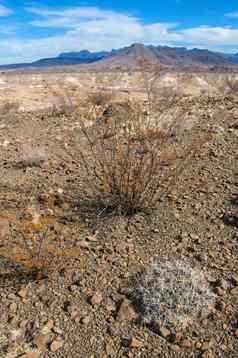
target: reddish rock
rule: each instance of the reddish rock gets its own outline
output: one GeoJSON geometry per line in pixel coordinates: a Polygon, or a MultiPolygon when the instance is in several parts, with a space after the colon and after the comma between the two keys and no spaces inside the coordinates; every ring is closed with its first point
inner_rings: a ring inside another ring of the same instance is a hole
{"type": "Polygon", "coordinates": [[[120,321],[132,321],[137,319],[138,317],[138,315],[134,310],[129,301],[125,299],[121,304],[121,305],[117,314],[117,319],[120,321]]]}
{"type": "Polygon", "coordinates": [[[50,350],[53,352],[55,352],[59,350],[61,348],[62,348],[64,343],[62,342],[64,341],[59,340],[54,340],[51,344],[50,346],[50,350]]]}
{"type": "Polygon", "coordinates": [[[93,306],[96,305],[100,305],[101,301],[102,303],[103,298],[101,294],[100,293],[96,293],[92,296],[90,301],[93,306]]]}
{"type": "Polygon", "coordinates": [[[34,338],[34,343],[37,347],[40,350],[44,350],[47,346],[48,342],[49,344],[50,338],[48,335],[40,334],[38,335],[34,338]]]}
{"type": "Polygon", "coordinates": [[[10,228],[9,221],[6,219],[0,219],[0,238],[1,240],[5,239],[9,236],[10,232],[10,228]]]}
{"type": "Polygon", "coordinates": [[[130,347],[133,348],[141,348],[143,345],[143,343],[139,340],[136,338],[132,337],[130,341],[130,347]]]}

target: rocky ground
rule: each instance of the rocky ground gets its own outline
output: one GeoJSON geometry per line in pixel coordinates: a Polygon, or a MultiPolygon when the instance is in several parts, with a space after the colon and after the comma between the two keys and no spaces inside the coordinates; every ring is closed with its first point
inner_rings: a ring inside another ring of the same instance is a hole
{"type": "Polygon", "coordinates": [[[158,204],[158,208],[150,215],[139,213],[129,219],[117,217],[97,216],[79,203],[80,191],[79,181],[80,171],[77,160],[77,145],[81,145],[77,133],[77,118],[65,115],[50,116],[43,113],[7,114],[0,118],[1,171],[0,188],[0,227],[1,245],[0,278],[0,357],[23,357],[27,358],[44,357],[101,357],[198,357],[209,358],[238,357],[238,208],[237,204],[238,186],[238,99],[233,96],[209,96],[184,97],[179,104],[191,118],[200,118],[205,130],[214,136],[184,173],[173,193],[158,204]],[[206,271],[210,287],[215,295],[215,303],[209,310],[197,315],[185,329],[168,329],[141,324],[140,313],[130,294],[134,277],[155,261],[181,261],[199,269],[206,271]],[[60,271],[47,278],[36,280],[19,272],[9,253],[12,245],[23,240],[17,231],[16,221],[32,215],[33,206],[41,214],[50,218],[50,230],[55,239],[61,239],[65,252],[71,252],[60,271]],[[23,151],[32,147],[44,149],[48,162],[36,167],[18,165],[23,151]]]}

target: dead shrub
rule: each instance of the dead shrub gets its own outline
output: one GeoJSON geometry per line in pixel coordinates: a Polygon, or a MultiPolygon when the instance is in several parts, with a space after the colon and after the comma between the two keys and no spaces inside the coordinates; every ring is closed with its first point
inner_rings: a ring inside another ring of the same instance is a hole
{"type": "Polygon", "coordinates": [[[34,279],[40,279],[49,277],[56,272],[63,268],[65,260],[64,259],[66,255],[60,238],[54,233],[53,226],[54,220],[49,217],[42,217],[39,215],[35,214],[33,218],[19,220],[13,217],[10,218],[12,233],[11,238],[5,242],[1,238],[1,256],[13,263],[21,267],[21,272],[29,275],[34,279]]]}
{"type": "Polygon", "coordinates": [[[107,91],[102,91],[98,92],[99,91],[95,92],[89,93],[86,99],[86,103],[87,111],[88,115],[90,115],[92,121],[96,121],[100,118],[101,118],[105,110],[107,110],[111,104],[115,96],[113,92],[107,91]]]}
{"type": "Polygon", "coordinates": [[[227,75],[225,78],[224,84],[222,86],[222,90],[229,94],[237,94],[238,92],[238,78],[236,76],[232,76],[232,77],[227,75]]]}
{"type": "Polygon", "coordinates": [[[93,106],[103,106],[107,105],[112,102],[112,101],[114,97],[113,93],[109,91],[101,91],[99,92],[97,91],[89,94],[87,99],[89,104],[90,104],[93,106]]]}
{"type": "Polygon", "coordinates": [[[163,77],[168,73],[168,70],[159,65],[151,65],[147,60],[142,58],[139,62],[140,73],[140,77],[143,85],[146,98],[148,111],[151,113],[159,111],[170,108],[170,106],[175,104],[181,99],[183,95],[183,91],[178,83],[171,85],[167,84],[163,81],[163,77]]]}
{"type": "Polygon", "coordinates": [[[1,104],[0,105],[0,115],[6,115],[10,113],[13,113],[18,112],[19,108],[19,104],[20,103],[16,102],[7,101],[1,104]]]}
{"type": "Polygon", "coordinates": [[[33,167],[40,167],[45,164],[48,160],[48,157],[45,151],[41,148],[33,147],[30,145],[24,145],[22,151],[21,155],[17,158],[16,162],[16,166],[20,168],[33,167]]]}
{"type": "Polygon", "coordinates": [[[150,116],[143,114],[143,110],[137,105],[130,104],[126,119],[118,121],[116,117],[112,117],[110,123],[102,124],[86,127],[83,120],[80,121],[81,137],[79,152],[79,159],[81,170],[80,176],[83,191],[87,198],[97,202],[105,208],[109,208],[119,214],[129,215],[139,210],[155,207],[156,203],[171,190],[181,176],[182,172],[191,162],[192,158],[196,155],[203,145],[209,138],[197,131],[194,137],[185,139],[176,135],[176,129],[178,125],[176,118],[162,130],[159,123],[151,120],[150,116]]]}

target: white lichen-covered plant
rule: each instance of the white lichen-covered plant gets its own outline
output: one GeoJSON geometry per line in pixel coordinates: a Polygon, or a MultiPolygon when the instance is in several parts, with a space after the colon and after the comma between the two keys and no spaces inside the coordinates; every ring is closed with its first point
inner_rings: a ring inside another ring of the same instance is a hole
{"type": "Polygon", "coordinates": [[[25,168],[26,167],[39,167],[46,163],[48,161],[48,157],[46,153],[43,149],[39,148],[27,147],[27,149],[25,148],[20,156],[16,161],[16,165],[19,167],[25,168]]]}
{"type": "Polygon", "coordinates": [[[210,289],[203,272],[190,266],[180,262],[154,263],[140,278],[136,286],[135,292],[137,301],[144,321],[148,323],[158,322],[161,326],[172,327],[185,326],[190,321],[200,312],[206,310],[214,301],[215,296],[210,289]]]}

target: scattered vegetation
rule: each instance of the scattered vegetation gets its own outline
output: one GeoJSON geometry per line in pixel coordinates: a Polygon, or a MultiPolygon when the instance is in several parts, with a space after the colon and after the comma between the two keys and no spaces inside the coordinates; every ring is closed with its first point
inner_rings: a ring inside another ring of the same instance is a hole
{"type": "Polygon", "coordinates": [[[172,327],[185,325],[190,320],[198,313],[207,309],[209,305],[213,303],[214,299],[214,295],[211,291],[205,278],[204,273],[185,264],[180,262],[167,262],[163,263],[158,263],[154,264],[142,275],[138,281],[134,294],[143,318],[148,323],[158,322],[161,326],[172,327]]]}

